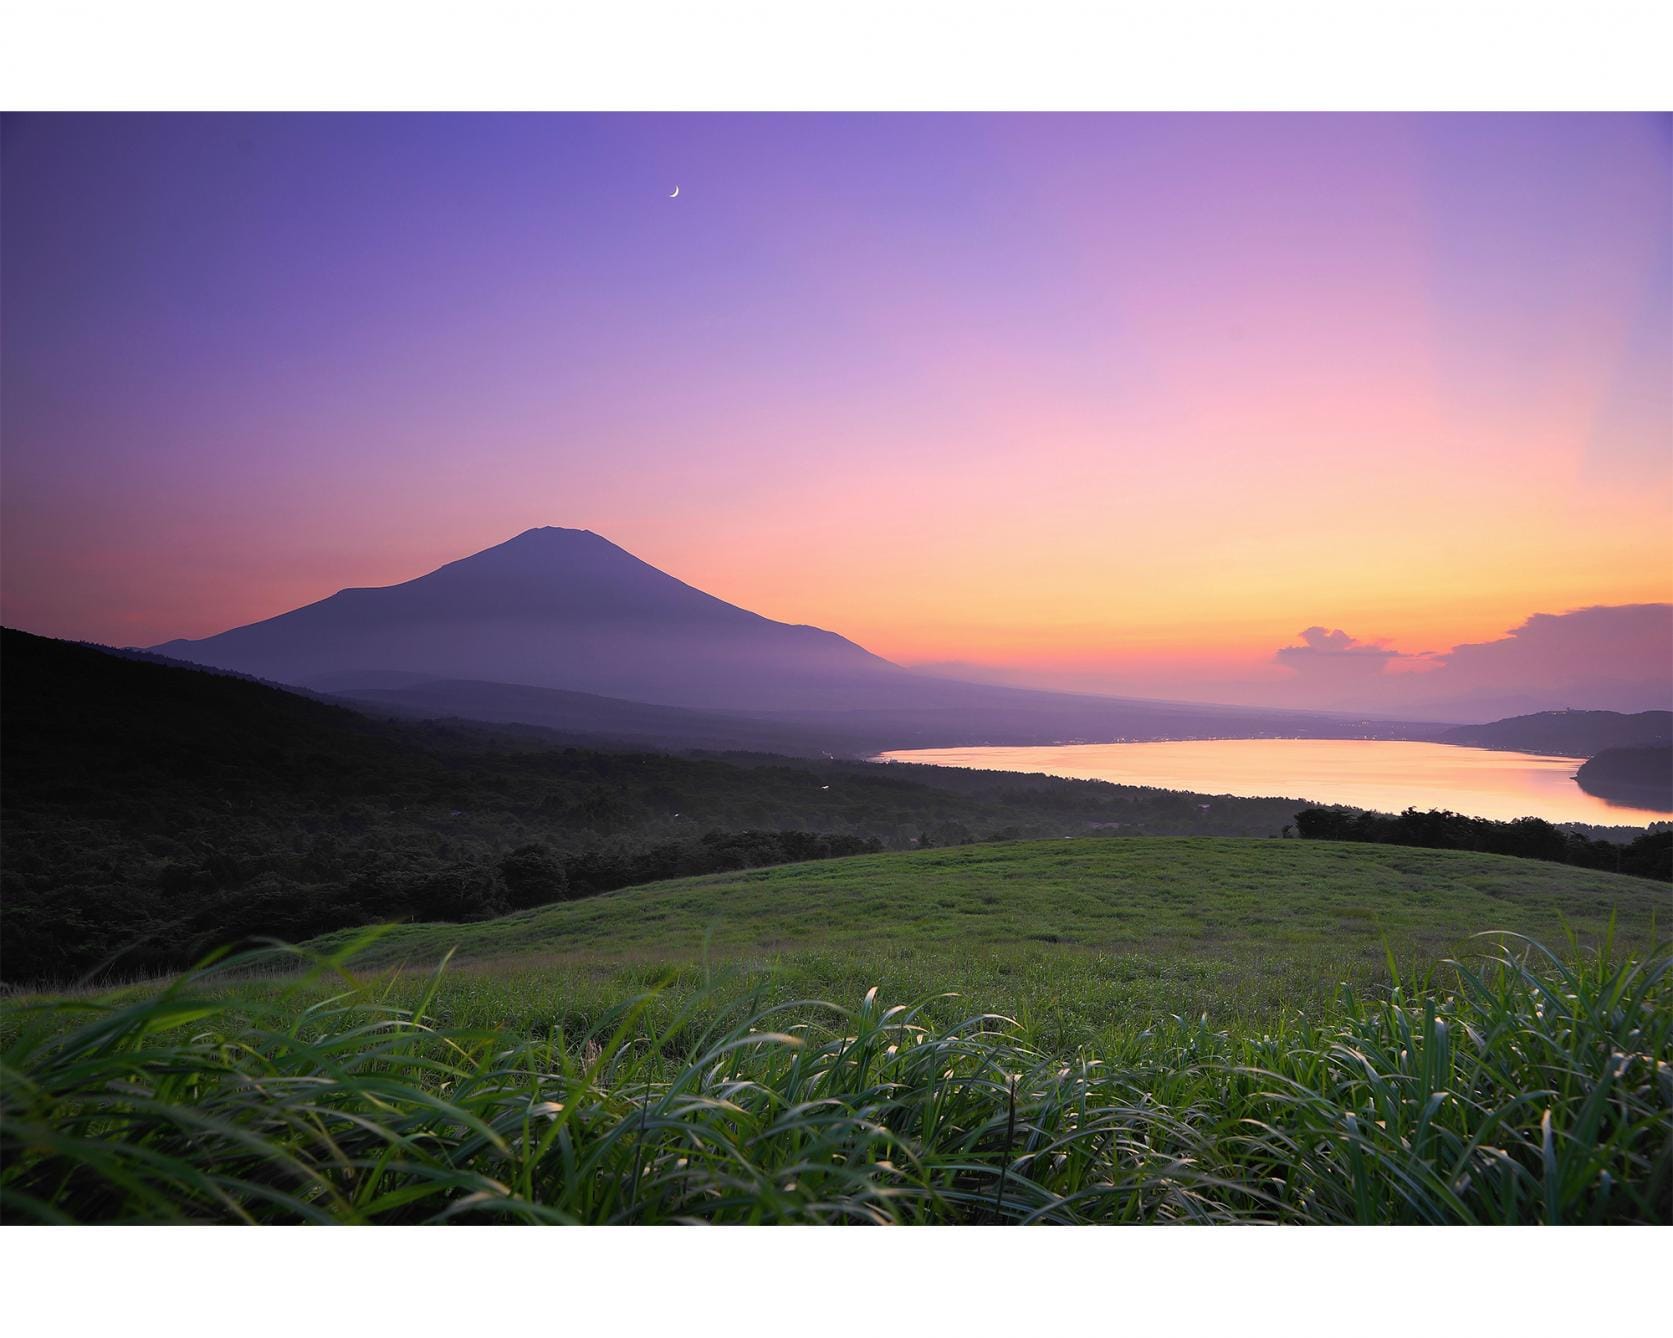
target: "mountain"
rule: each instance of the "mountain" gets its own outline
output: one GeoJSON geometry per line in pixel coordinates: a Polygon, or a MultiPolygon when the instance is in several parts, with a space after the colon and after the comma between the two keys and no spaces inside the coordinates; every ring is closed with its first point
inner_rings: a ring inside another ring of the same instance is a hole
{"type": "Polygon", "coordinates": [[[772,621],[691,587],[587,530],[535,529],[401,585],[347,590],[292,612],[200,640],[176,640],[152,649],[177,660],[354,698],[396,714],[458,716],[679,746],[770,748],[784,752],[862,754],[900,747],[1047,743],[1065,740],[1251,736],[1430,738],[1437,728],[1322,714],[1109,698],[957,681],[906,670],[827,630],[772,621]],[[727,713],[757,722],[657,715],[646,706],[727,713]]]}
{"type": "Polygon", "coordinates": [[[1585,762],[1576,773],[1576,781],[1587,792],[1610,801],[1673,813],[1673,746],[1608,748],[1585,762]]]}
{"type": "Polygon", "coordinates": [[[889,699],[889,685],[910,681],[911,674],[830,631],[768,619],[715,598],[660,571],[588,530],[538,528],[409,581],[383,588],[351,588],[289,613],[199,640],[176,640],[152,649],[177,659],[323,690],[390,686],[391,677],[494,681],[568,690],[673,706],[761,709],[858,705],[889,699]]]}
{"type": "Polygon", "coordinates": [[[1629,714],[1598,710],[1568,710],[1542,712],[1447,730],[1438,741],[1452,744],[1568,756],[1591,757],[1605,749],[1648,747],[1673,743],[1673,712],[1652,710],[1629,714]]]}

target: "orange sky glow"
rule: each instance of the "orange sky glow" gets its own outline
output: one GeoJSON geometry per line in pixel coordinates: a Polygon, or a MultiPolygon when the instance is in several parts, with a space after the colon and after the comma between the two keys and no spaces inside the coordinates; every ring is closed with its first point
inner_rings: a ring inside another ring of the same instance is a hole
{"type": "Polygon", "coordinates": [[[1410,654],[1499,637],[1536,612],[1673,601],[1673,125],[1668,117],[880,117],[367,118],[329,128],[254,117],[8,126],[4,618],[33,631],[136,644],[208,634],[355,586],[394,583],[540,524],[590,528],[689,583],[774,618],[829,627],[902,664],[959,665],[1157,694],[1286,677],[1272,655],[1314,625],[1410,654]],[[98,172],[111,155],[126,165],[119,186],[98,172]]]}

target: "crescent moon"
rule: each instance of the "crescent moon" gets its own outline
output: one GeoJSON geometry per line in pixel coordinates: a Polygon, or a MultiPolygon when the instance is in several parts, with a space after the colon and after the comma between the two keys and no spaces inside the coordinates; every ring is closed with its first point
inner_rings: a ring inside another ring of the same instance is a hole
{"type": "Polygon", "coordinates": [[[680,188],[677,184],[673,191],[668,198],[676,198],[680,192],[680,188]]]}

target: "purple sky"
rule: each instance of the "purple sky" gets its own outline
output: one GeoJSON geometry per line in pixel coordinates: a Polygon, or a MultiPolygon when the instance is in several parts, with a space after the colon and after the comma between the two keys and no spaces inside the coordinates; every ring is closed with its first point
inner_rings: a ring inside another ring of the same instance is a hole
{"type": "Polygon", "coordinates": [[[3,610],[8,625],[125,644],[212,633],[351,586],[395,582],[539,524],[590,528],[698,586],[771,616],[829,626],[894,659],[977,663],[1027,677],[1163,693],[1293,674],[1273,653],[1316,626],[1412,656],[1501,637],[1533,614],[1673,598],[1673,138],[1668,117],[882,116],[329,116],[7,117],[3,131],[3,610]]]}

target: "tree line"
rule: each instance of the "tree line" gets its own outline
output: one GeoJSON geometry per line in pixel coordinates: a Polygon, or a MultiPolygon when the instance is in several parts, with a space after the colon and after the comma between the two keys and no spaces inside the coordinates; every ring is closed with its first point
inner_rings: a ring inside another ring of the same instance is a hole
{"type": "Polygon", "coordinates": [[[1301,838],[1380,843],[1500,854],[1568,864],[1664,881],[1673,881],[1673,830],[1653,830],[1625,844],[1587,838],[1534,817],[1500,821],[1471,817],[1446,810],[1419,811],[1413,807],[1395,815],[1314,806],[1295,814],[1294,829],[1301,838]]]}

